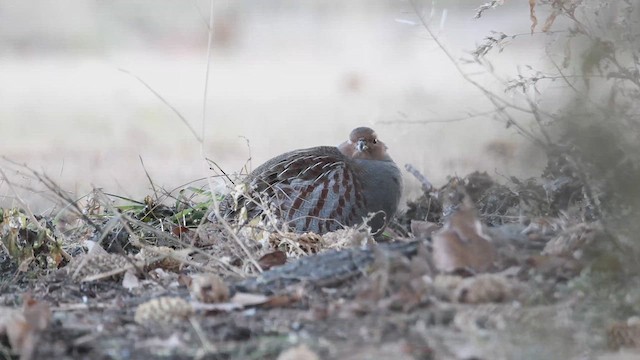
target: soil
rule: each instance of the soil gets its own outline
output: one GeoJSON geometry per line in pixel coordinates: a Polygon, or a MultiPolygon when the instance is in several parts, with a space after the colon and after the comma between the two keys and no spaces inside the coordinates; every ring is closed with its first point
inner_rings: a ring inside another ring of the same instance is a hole
{"type": "Polygon", "coordinates": [[[605,227],[590,217],[591,207],[576,179],[551,176],[498,184],[485,173],[474,173],[462,178],[454,178],[443,188],[433,189],[408,204],[406,213],[400,214],[383,239],[374,240],[361,227],[322,237],[287,233],[237,232],[237,237],[204,219],[208,202],[186,197],[172,207],[148,197],[138,208],[114,209],[101,197],[70,215],[36,219],[18,209],[4,209],[3,251],[0,256],[0,337],[3,358],[34,358],[77,359],[314,359],[577,359],[634,358],[640,339],[640,330],[633,317],[640,295],[624,272],[624,256],[605,227]],[[490,271],[476,271],[471,265],[444,272],[438,268],[433,238],[442,234],[441,225],[462,232],[450,219],[468,199],[474,206],[468,221],[480,221],[496,252],[490,271]],[[269,270],[256,271],[255,262],[269,270]]]}

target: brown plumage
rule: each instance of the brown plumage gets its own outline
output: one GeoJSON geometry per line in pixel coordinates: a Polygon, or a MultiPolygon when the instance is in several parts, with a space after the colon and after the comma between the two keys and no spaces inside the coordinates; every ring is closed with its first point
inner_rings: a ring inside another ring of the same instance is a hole
{"type": "Polygon", "coordinates": [[[323,146],[287,152],[268,161],[251,172],[245,181],[247,190],[228,195],[220,204],[220,212],[225,219],[232,221],[247,221],[264,215],[265,206],[269,206],[278,221],[279,226],[285,224],[293,231],[323,233],[358,224],[370,213],[377,213],[369,223],[375,233],[384,228],[397,209],[402,189],[402,181],[399,169],[388,155],[386,146],[380,141],[372,129],[360,126],[352,131],[348,140],[337,147],[323,146]],[[246,210],[245,220],[239,218],[246,210]]]}

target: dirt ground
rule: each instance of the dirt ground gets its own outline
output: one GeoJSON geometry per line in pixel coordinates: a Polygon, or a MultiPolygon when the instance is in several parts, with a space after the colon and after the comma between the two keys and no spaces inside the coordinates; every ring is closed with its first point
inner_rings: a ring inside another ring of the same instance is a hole
{"type": "Polygon", "coordinates": [[[83,214],[40,219],[37,226],[26,212],[4,210],[4,247],[12,250],[11,257],[3,253],[0,289],[2,352],[7,359],[19,351],[24,358],[90,359],[196,358],[235,359],[635,359],[640,326],[629,316],[640,293],[619,278],[626,276],[618,263],[623,257],[612,245],[613,240],[599,222],[588,221],[588,206],[575,179],[564,179],[561,186],[551,187],[559,178],[549,177],[498,185],[485,173],[474,173],[462,178],[453,178],[445,187],[434,189],[409,204],[376,245],[364,227],[322,235],[266,232],[259,228],[237,232],[201,220],[209,203],[201,203],[194,194],[189,207],[166,206],[148,199],[145,205],[115,211],[100,194],[85,206],[83,214]],[[442,239],[453,231],[470,244],[489,237],[493,253],[442,248],[442,239]],[[478,220],[485,224],[481,231],[474,225],[478,220]],[[175,224],[176,213],[186,222],[175,224]],[[520,215],[526,208],[526,222],[520,215]],[[258,273],[255,262],[265,271],[258,273]]]}

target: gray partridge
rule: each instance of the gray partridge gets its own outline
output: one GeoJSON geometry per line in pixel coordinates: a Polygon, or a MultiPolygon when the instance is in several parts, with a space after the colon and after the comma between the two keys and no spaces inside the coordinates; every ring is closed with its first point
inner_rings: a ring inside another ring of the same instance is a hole
{"type": "MultiPolygon", "coordinates": [[[[388,154],[386,145],[379,140],[372,128],[358,127],[351,132],[348,140],[336,147],[323,146],[291,151],[273,158],[252,171],[243,184],[245,190],[227,195],[220,205],[220,214],[228,221],[248,221],[263,216],[268,209],[274,214],[279,226],[286,224],[289,229],[298,232],[312,232],[321,234],[361,223],[371,213],[376,213],[368,223],[375,234],[381,232],[397,210],[402,190],[402,180],[400,171],[388,154]]],[[[215,222],[215,216],[212,212],[208,219],[215,222]]]]}

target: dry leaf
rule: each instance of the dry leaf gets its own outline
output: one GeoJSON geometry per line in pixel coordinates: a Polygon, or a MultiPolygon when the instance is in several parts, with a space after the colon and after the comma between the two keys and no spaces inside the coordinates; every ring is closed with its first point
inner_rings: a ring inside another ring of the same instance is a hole
{"type": "Polygon", "coordinates": [[[19,353],[29,330],[28,329],[28,325],[23,314],[19,309],[7,307],[0,307],[0,336],[5,336],[8,338],[10,347],[15,351],[19,353]]]}
{"type": "Polygon", "coordinates": [[[433,235],[433,256],[434,264],[440,272],[468,271],[474,273],[485,272],[491,268],[496,256],[495,250],[490,237],[486,235],[480,222],[467,196],[464,203],[447,220],[442,230],[433,235]]]}
{"type": "Polygon", "coordinates": [[[277,249],[276,251],[266,254],[257,261],[261,268],[265,271],[274,267],[282,265],[286,263],[287,257],[286,253],[277,249]]]}
{"type": "Polygon", "coordinates": [[[27,360],[32,358],[36,346],[39,339],[39,335],[42,330],[46,329],[50,322],[52,317],[50,306],[44,302],[34,300],[29,294],[23,296],[24,304],[22,311],[16,309],[5,307],[0,307],[0,335],[6,335],[13,350],[20,355],[20,360],[27,360]]]}
{"type": "Polygon", "coordinates": [[[176,226],[171,231],[173,235],[180,238],[182,235],[186,235],[190,233],[192,231],[186,227],[182,226],[176,226]]]}

